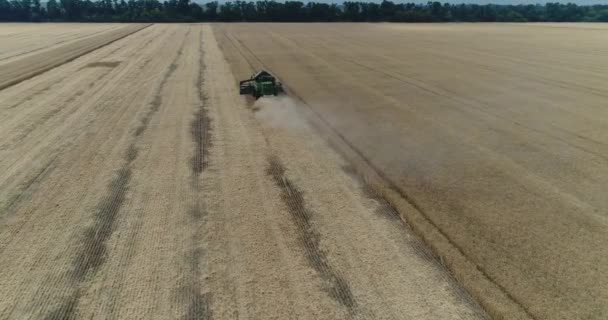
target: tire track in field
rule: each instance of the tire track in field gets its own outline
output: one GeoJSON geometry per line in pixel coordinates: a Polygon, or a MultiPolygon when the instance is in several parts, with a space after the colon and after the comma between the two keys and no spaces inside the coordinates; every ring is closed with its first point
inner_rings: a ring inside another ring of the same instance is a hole
{"type": "Polygon", "coordinates": [[[107,258],[107,250],[106,243],[112,235],[118,215],[125,201],[130,181],[132,177],[132,164],[138,156],[137,144],[141,135],[145,132],[152,118],[159,110],[162,104],[162,92],[168,81],[178,67],[177,62],[182,55],[188,32],[185,37],[175,57],[163,75],[155,95],[150,104],[150,108],[143,117],[139,125],[133,133],[133,140],[127,149],[123,157],[124,162],[116,172],[112,180],[107,187],[107,192],[96,206],[93,225],[87,228],[83,235],[82,244],[72,264],[72,269],[69,274],[72,283],[77,289],[54,310],[47,314],[44,318],[48,320],[73,319],[83,288],[79,286],[86,278],[94,275],[105,262],[107,258]]]}
{"type": "Polygon", "coordinates": [[[192,159],[192,170],[196,179],[207,168],[208,164],[209,149],[212,145],[211,136],[211,122],[206,105],[208,102],[207,94],[203,88],[204,84],[204,72],[206,68],[204,58],[204,52],[202,46],[202,37],[199,49],[200,63],[200,71],[197,83],[197,90],[199,95],[200,105],[199,110],[196,112],[195,117],[191,124],[191,132],[196,146],[195,153],[192,159]]]}
{"type": "Polygon", "coordinates": [[[186,253],[185,259],[186,263],[186,270],[182,280],[182,284],[180,285],[177,299],[181,304],[183,308],[181,319],[187,320],[202,319],[212,319],[212,315],[210,307],[212,295],[208,292],[203,292],[203,286],[201,282],[203,264],[202,262],[206,251],[201,247],[200,243],[204,240],[202,230],[205,224],[205,219],[207,214],[202,204],[196,202],[190,209],[188,213],[189,217],[189,222],[193,229],[192,233],[190,237],[191,247],[186,253]]]}
{"type": "Polygon", "coordinates": [[[302,193],[294,183],[285,176],[285,168],[276,156],[271,156],[268,160],[269,164],[266,173],[271,176],[274,182],[281,190],[281,197],[293,219],[297,226],[299,233],[299,238],[305,250],[305,254],[312,267],[315,269],[324,282],[324,287],[327,291],[329,296],[346,308],[351,315],[356,315],[358,306],[347,281],[329,262],[325,253],[320,247],[320,235],[312,223],[313,212],[307,208],[302,193]]]}
{"type": "Polygon", "coordinates": [[[204,255],[202,244],[204,237],[203,233],[207,213],[204,204],[199,196],[201,189],[201,176],[208,165],[209,149],[212,145],[211,136],[211,122],[207,108],[208,98],[204,88],[206,66],[203,45],[202,28],[199,33],[199,72],[196,84],[200,104],[191,123],[191,132],[193,141],[195,145],[193,155],[191,159],[192,185],[195,192],[195,199],[188,214],[192,228],[190,239],[190,249],[186,253],[187,272],[184,276],[184,282],[180,287],[180,292],[178,298],[185,307],[185,311],[182,315],[182,319],[186,320],[203,319],[213,319],[210,307],[211,299],[211,293],[207,292],[203,293],[203,285],[201,281],[204,255]]]}

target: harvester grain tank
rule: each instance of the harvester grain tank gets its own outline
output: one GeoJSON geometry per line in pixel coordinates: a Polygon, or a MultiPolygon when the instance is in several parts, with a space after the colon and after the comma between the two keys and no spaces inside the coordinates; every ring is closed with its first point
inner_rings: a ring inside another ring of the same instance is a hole
{"type": "Polygon", "coordinates": [[[262,96],[273,95],[275,96],[284,91],[283,90],[281,83],[270,73],[264,70],[260,70],[259,72],[253,74],[250,79],[239,81],[240,89],[240,94],[251,94],[257,99],[262,96]]]}

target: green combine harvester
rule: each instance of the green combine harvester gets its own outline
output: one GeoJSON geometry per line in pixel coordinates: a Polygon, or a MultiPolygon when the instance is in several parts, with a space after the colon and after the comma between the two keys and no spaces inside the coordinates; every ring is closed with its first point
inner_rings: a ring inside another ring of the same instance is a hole
{"type": "Polygon", "coordinates": [[[247,80],[240,81],[240,94],[251,94],[257,99],[263,96],[273,95],[275,96],[283,92],[282,84],[272,75],[266,71],[262,70],[258,72],[253,74],[251,78],[247,80]]]}

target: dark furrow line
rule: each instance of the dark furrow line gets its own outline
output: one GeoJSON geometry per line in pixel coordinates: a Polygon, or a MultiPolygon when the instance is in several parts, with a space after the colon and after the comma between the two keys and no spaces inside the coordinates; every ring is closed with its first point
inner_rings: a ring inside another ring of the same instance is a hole
{"type": "Polygon", "coordinates": [[[285,169],[278,158],[272,155],[268,160],[269,164],[266,173],[271,176],[274,182],[281,189],[281,199],[286,205],[288,210],[297,226],[299,234],[299,238],[305,250],[306,257],[312,266],[324,281],[325,288],[331,297],[346,308],[352,316],[357,313],[357,303],[353,295],[347,280],[336,270],[331,266],[325,253],[320,247],[320,235],[313,225],[312,220],[313,212],[307,208],[302,193],[295,184],[285,176],[285,169]]]}
{"type": "Polygon", "coordinates": [[[86,250],[82,252],[78,259],[74,273],[75,277],[79,279],[83,277],[87,272],[95,270],[102,262],[103,256],[105,252],[105,242],[112,232],[112,226],[119,208],[123,203],[128,184],[132,175],[131,163],[137,158],[138,152],[136,145],[138,141],[138,137],[146,130],[153,115],[159,110],[162,103],[162,92],[168,80],[177,68],[177,62],[182,53],[180,48],[180,50],[163,76],[154,99],[150,104],[151,107],[142,119],[140,124],[133,135],[134,139],[127,149],[123,158],[125,161],[108,187],[108,192],[98,205],[96,212],[96,224],[89,229],[85,234],[86,243],[91,246],[85,246],[86,250]],[[90,256],[92,252],[95,256],[90,256]]]}
{"type": "Polygon", "coordinates": [[[203,235],[201,231],[204,227],[205,223],[204,219],[207,215],[202,205],[198,202],[191,207],[188,213],[190,222],[194,229],[190,238],[191,249],[186,252],[185,258],[187,271],[184,274],[181,287],[180,285],[178,299],[185,308],[185,312],[180,319],[188,320],[203,319],[207,320],[212,319],[212,314],[210,306],[212,296],[210,292],[203,293],[201,281],[202,274],[201,269],[203,267],[201,262],[205,254],[204,249],[199,245],[203,240],[203,235]]]}
{"type": "Polygon", "coordinates": [[[83,234],[82,245],[72,264],[72,269],[69,274],[73,285],[77,287],[74,293],[54,310],[46,315],[44,319],[70,319],[74,317],[74,313],[79,302],[81,289],[80,284],[88,277],[92,277],[107,260],[107,250],[106,243],[114,232],[116,219],[125,201],[132,174],[132,164],[136,159],[138,155],[137,143],[141,134],[145,132],[152,117],[159,110],[162,103],[162,92],[166,84],[177,68],[177,63],[181,56],[187,35],[187,33],[176,55],[164,74],[148,111],[144,116],[136,130],[132,134],[133,140],[128,147],[123,157],[124,162],[116,172],[114,177],[107,187],[107,193],[96,206],[93,225],[87,228],[83,234]]]}
{"type": "Polygon", "coordinates": [[[204,75],[206,68],[202,36],[202,28],[199,32],[199,73],[195,83],[200,103],[191,123],[191,134],[195,146],[191,160],[192,186],[195,192],[195,199],[189,211],[190,223],[193,227],[190,242],[191,249],[186,254],[187,271],[184,276],[185,282],[180,288],[180,299],[185,308],[185,312],[182,316],[183,320],[212,319],[212,314],[210,306],[212,296],[210,292],[203,293],[203,286],[201,282],[202,274],[201,270],[204,251],[201,245],[203,238],[203,231],[205,224],[205,218],[207,214],[204,207],[205,205],[198,195],[201,189],[201,175],[208,165],[209,148],[211,147],[211,121],[209,117],[207,108],[208,98],[204,89],[205,81],[204,75]]]}
{"type": "Polygon", "coordinates": [[[195,115],[195,119],[191,123],[191,133],[196,146],[194,155],[192,159],[192,170],[194,173],[194,177],[197,178],[208,165],[209,148],[212,146],[211,135],[211,122],[206,105],[208,101],[208,96],[203,88],[204,84],[204,72],[206,68],[204,57],[204,53],[201,39],[201,43],[199,47],[199,54],[200,58],[199,62],[200,66],[200,72],[196,83],[197,89],[199,95],[200,107],[195,115]]]}
{"type": "MultiPolygon", "coordinates": [[[[108,192],[102,200],[97,206],[94,217],[95,221],[93,225],[86,230],[84,234],[84,244],[83,250],[79,253],[74,265],[71,276],[79,282],[90,272],[94,272],[105,262],[107,249],[106,242],[114,231],[114,223],[121,207],[124,203],[129,183],[132,177],[132,169],[130,165],[133,160],[127,160],[117,172],[107,188],[108,192]]],[[[126,157],[134,159],[131,155],[126,157]]]]}
{"type": "Polygon", "coordinates": [[[89,63],[82,68],[93,68],[97,67],[106,68],[114,68],[118,66],[121,62],[122,61],[97,61],[99,62],[95,62],[89,63]]]}
{"type": "MultiPolygon", "coordinates": [[[[0,221],[8,216],[8,214],[13,212],[17,209],[19,204],[26,200],[29,196],[35,192],[35,188],[40,184],[42,180],[49,176],[54,168],[54,163],[57,159],[60,153],[56,153],[43,170],[33,178],[26,183],[22,191],[18,196],[10,198],[7,205],[2,209],[0,209],[0,221]]],[[[5,245],[0,246],[0,254],[11,244],[14,239],[14,235],[18,233],[27,222],[32,220],[28,218],[20,223],[18,227],[11,232],[12,234],[4,244],[5,245]]],[[[98,81],[99,81],[110,73],[104,72],[92,82],[88,84],[90,88],[98,81]]],[[[151,60],[147,59],[139,69],[143,69],[151,60]]],[[[58,83],[55,83],[43,89],[43,91],[49,90],[51,87],[56,85],[58,83]]],[[[64,78],[61,78],[59,84],[64,78]]],[[[3,148],[0,145],[0,150],[3,148]]]]}

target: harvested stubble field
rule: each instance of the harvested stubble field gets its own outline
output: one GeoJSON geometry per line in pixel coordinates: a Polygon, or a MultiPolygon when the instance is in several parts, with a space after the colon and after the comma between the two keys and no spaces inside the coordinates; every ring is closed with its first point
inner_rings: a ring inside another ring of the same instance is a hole
{"type": "Polygon", "coordinates": [[[11,61],[23,58],[26,55],[54,47],[63,46],[72,42],[90,37],[113,30],[124,28],[124,25],[118,24],[92,24],[48,23],[43,26],[36,24],[12,23],[3,23],[0,29],[0,43],[2,43],[2,47],[0,47],[0,63],[4,64],[11,61]]]}
{"type": "Polygon", "coordinates": [[[505,318],[566,319],[608,319],[608,227],[606,187],[608,183],[608,59],[608,26],[587,24],[447,24],[431,25],[375,24],[289,24],[278,26],[270,24],[227,24],[215,26],[216,36],[237,77],[243,77],[263,65],[286,83],[292,95],[303,101],[337,147],[342,148],[360,173],[386,197],[445,261],[455,274],[492,315],[505,318]]]}
{"type": "Polygon", "coordinates": [[[608,315],[608,203],[602,189],[608,181],[606,121],[608,28],[602,25],[354,24],[78,25],[0,24],[0,239],[0,319],[251,319],[483,319],[489,317],[468,292],[494,317],[506,319],[605,319],[608,315]],[[291,97],[251,100],[238,95],[237,82],[264,66],[282,79],[291,97]],[[419,236],[442,258],[440,262],[419,236]]]}
{"type": "MultiPolygon", "coordinates": [[[[0,66],[0,78],[7,84],[0,92],[0,273],[0,319],[485,319],[486,314],[388,204],[353,174],[353,168],[302,119],[289,99],[261,99],[254,108],[238,92],[237,83],[209,25],[121,25],[92,36],[45,48],[0,66]],[[35,56],[48,58],[47,63],[31,64],[35,56]],[[26,73],[8,73],[22,68],[26,73]]],[[[23,25],[20,37],[36,37],[46,25],[23,25]]],[[[16,42],[5,42],[12,52],[29,51],[16,42]]]]}

